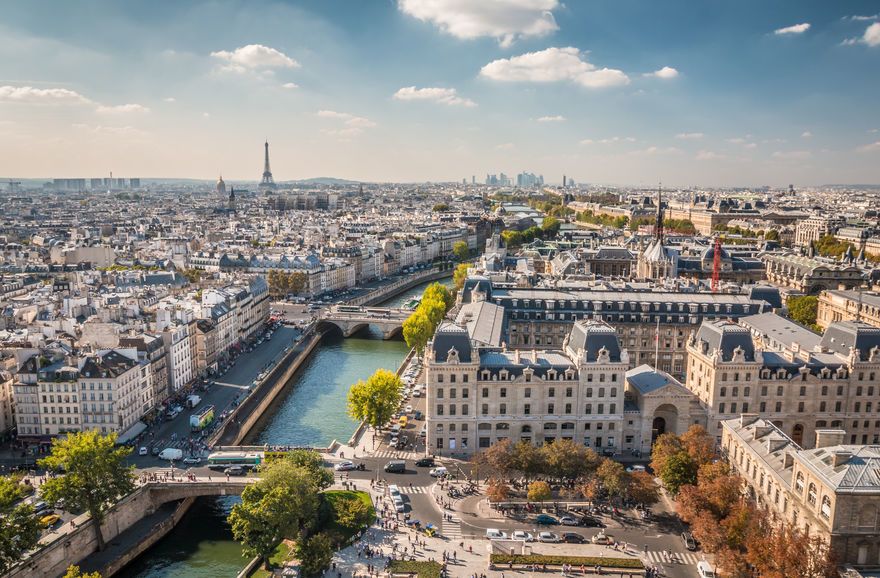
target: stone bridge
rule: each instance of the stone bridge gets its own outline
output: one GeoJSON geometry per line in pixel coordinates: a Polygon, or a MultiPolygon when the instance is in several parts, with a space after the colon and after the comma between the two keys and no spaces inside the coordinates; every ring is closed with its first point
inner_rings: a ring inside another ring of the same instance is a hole
{"type": "Polygon", "coordinates": [[[217,496],[240,495],[245,487],[259,480],[259,478],[251,477],[230,477],[228,481],[223,473],[219,473],[215,476],[199,476],[194,481],[179,478],[173,481],[148,482],[142,485],[142,491],[146,492],[151,506],[155,508],[165,503],[180,500],[205,496],[217,496]]]}
{"type": "Polygon", "coordinates": [[[371,325],[382,331],[383,339],[390,339],[402,331],[402,324],[413,312],[407,309],[385,308],[377,307],[336,305],[322,313],[318,323],[319,329],[322,324],[325,328],[331,325],[339,328],[345,337],[349,337],[356,332],[371,325]]]}

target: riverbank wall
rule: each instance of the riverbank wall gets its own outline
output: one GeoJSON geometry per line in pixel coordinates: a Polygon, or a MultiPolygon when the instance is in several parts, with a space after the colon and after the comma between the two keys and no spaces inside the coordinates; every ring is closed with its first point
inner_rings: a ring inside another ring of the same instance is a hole
{"type": "Polygon", "coordinates": [[[454,274],[452,269],[440,270],[434,269],[420,274],[411,276],[397,281],[390,285],[382,287],[366,295],[350,300],[350,305],[379,305],[416,286],[425,283],[451,277],[454,274]]]}

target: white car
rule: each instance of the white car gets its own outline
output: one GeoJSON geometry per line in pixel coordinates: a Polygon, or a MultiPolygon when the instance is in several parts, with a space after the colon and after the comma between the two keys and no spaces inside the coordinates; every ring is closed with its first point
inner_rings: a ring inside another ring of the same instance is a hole
{"type": "Polygon", "coordinates": [[[395,446],[398,444],[399,440],[400,439],[396,436],[393,436],[389,441],[389,445],[394,446],[395,446]]]}
{"type": "Polygon", "coordinates": [[[399,496],[394,496],[392,500],[396,511],[399,512],[405,512],[405,504],[401,496],[397,495],[399,496]]]}
{"type": "Polygon", "coordinates": [[[338,463],[334,465],[334,470],[339,471],[348,471],[356,469],[356,465],[352,461],[346,460],[338,463]]]}
{"type": "Polygon", "coordinates": [[[545,543],[556,543],[560,542],[560,537],[556,534],[552,532],[545,531],[539,533],[538,538],[539,541],[545,543]]]}
{"type": "Polygon", "coordinates": [[[645,472],[646,470],[645,466],[643,465],[633,465],[626,468],[626,472],[630,473],[639,472],[645,472]]]}
{"type": "Polygon", "coordinates": [[[523,540],[526,542],[532,542],[535,540],[533,535],[526,531],[521,530],[517,530],[512,533],[511,538],[518,540],[523,540]]]}
{"type": "Polygon", "coordinates": [[[575,526],[579,525],[579,521],[572,516],[562,516],[559,521],[561,525],[571,526],[575,526]]]}
{"type": "Polygon", "coordinates": [[[393,484],[388,486],[388,491],[392,498],[396,496],[400,496],[400,490],[398,486],[393,484]]]}
{"type": "Polygon", "coordinates": [[[409,414],[413,412],[413,406],[411,405],[407,405],[405,408],[406,413],[409,414]]]}
{"type": "Polygon", "coordinates": [[[183,463],[187,465],[196,465],[201,463],[202,459],[199,457],[187,457],[183,459],[183,463]]]}
{"type": "Polygon", "coordinates": [[[440,466],[430,470],[430,476],[435,477],[444,477],[448,475],[448,471],[446,467],[440,466]]]}
{"type": "Polygon", "coordinates": [[[507,534],[499,529],[486,529],[486,538],[490,540],[499,539],[507,539],[507,534]]]}
{"type": "Polygon", "coordinates": [[[421,390],[419,389],[415,389],[412,394],[412,397],[417,398],[421,397],[421,390]]]}

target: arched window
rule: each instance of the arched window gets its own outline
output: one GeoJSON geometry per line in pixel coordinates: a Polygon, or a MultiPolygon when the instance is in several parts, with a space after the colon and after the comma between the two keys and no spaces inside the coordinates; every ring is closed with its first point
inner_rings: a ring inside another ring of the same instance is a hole
{"type": "Polygon", "coordinates": [[[798,472],[797,476],[796,477],[796,490],[799,494],[803,492],[804,484],[804,477],[802,472],[798,472]]]}
{"type": "MultiPolygon", "coordinates": [[[[822,502],[820,512],[822,516],[826,519],[830,519],[831,507],[831,501],[828,495],[822,497],[822,502]]],[[[860,523],[861,521],[861,515],[860,517],[860,523]]]]}
{"type": "Polygon", "coordinates": [[[816,485],[812,481],[809,485],[808,490],[807,500],[810,505],[816,505],[817,496],[816,485]]]}
{"type": "Polygon", "coordinates": [[[523,425],[521,428],[521,433],[531,433],[532,431],[532,427],[529,425],[523,425]]]}

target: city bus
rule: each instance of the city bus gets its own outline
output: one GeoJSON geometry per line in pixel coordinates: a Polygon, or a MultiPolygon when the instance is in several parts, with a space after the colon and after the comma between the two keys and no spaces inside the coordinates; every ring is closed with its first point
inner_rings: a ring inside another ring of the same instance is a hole
{"type": "Polygon", "coordinates": [[[361,312],[363,307],[358,306],[346,305],[338,305],[336,308],[338,312],[354,313],[361,312]]]}
{"type": "Polygon", "coordinates": [[[260,465],[264,459],[264,452],[250,451],[220,451],[209,454],[208,459],[208,467],[215,470],[222,470],[228,467],[239,466],[248,469],[253,469],[260,465]]]}

